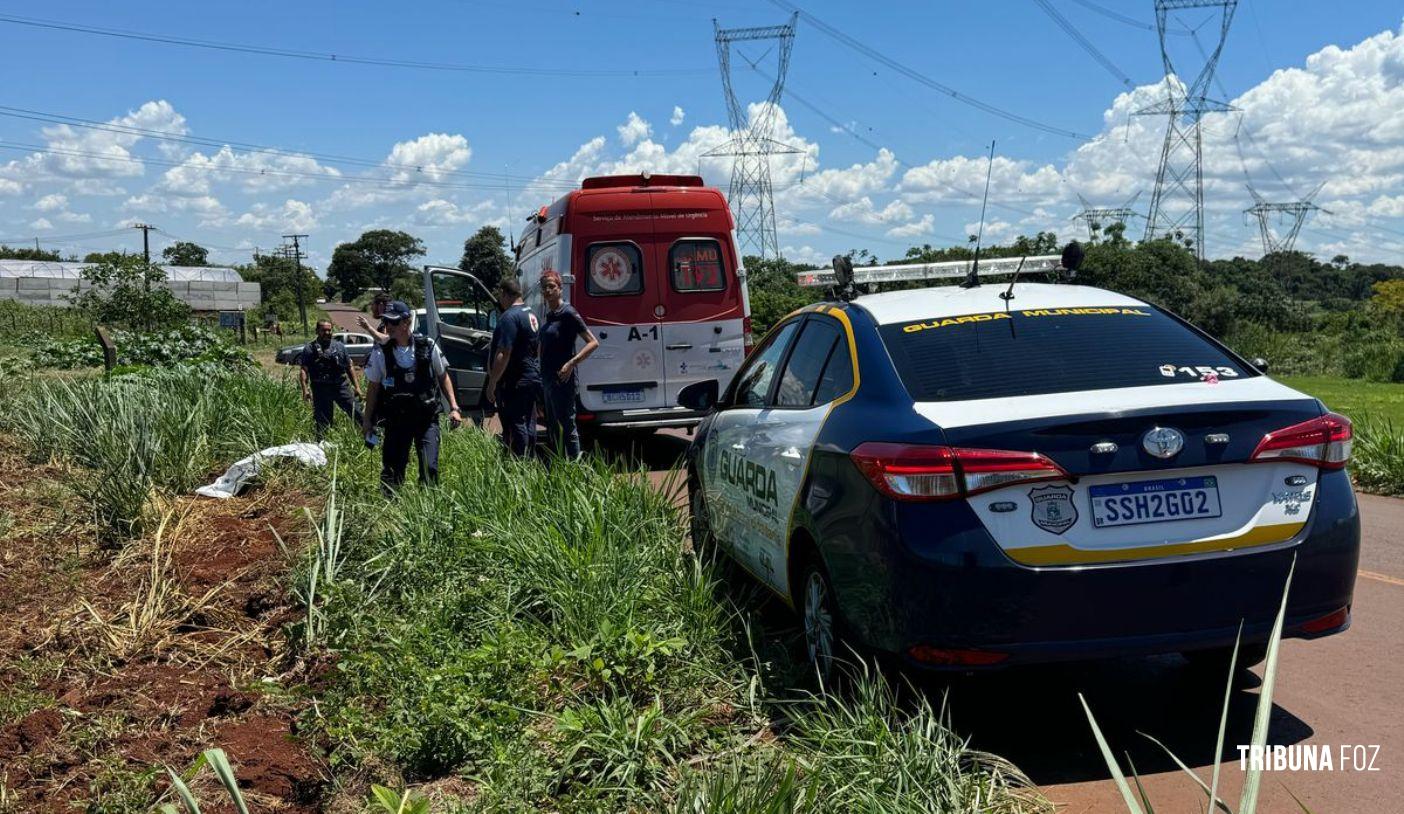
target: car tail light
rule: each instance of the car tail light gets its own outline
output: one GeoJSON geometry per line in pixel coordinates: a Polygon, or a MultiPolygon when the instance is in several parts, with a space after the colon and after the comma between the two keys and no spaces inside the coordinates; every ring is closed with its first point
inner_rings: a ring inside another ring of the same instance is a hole
{"type": "Polygon", "coordinates": [[[1039,453],[876,442],[867,442],[854,449],[850,457],[880,492],[898,500],[946,500],[976,494],[1016,483],[1068,478],[1068,474],[1054,462],[1039,453]]]}
{"type": "Polygon", "coordinates": [[[1250,461],[1290,461],[1315,465],[1325,469],[1342,469],[1350,458],[1353,434],[1352,423],[1344,416],[1333,413],[1328,414],[1266,434],[1250,457],[1250,461]]]}
{"type": "Polygon", "coordinates": [[[576,417],[578,422],[584,423],[593,422],[595,419],[595,414],[587,412],[581,412],[576,417]]]}
{"type": "Polygon", "coordinates": [[[755,345],[755,341],[752,329],[752,318],[749,316],[744,316],[742,325],[743,331],[743,355],[748,357],[755,345]]]}
{"type": "Polygon", "coordinates": [[[923,644],[909,647],[908,654],[913,660],[927,664],[945,666],[987,666],[1005,661],[1008,657],[1007,653],[979,650],[938,648],[923,644]]]}
{"type": "Polygon", "coordinates": [[[1312,635],[1339,628],[1349,622],[1349,610],[1346,606],[1326,615],[1310,620],[1300,625],[1299,629],[1304,633],[1312,635]]]}

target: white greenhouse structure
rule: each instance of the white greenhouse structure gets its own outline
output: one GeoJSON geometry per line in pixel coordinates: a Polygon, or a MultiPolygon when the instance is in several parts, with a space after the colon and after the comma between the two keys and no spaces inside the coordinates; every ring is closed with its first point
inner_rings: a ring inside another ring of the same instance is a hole
{"type": "MultiPolygon", "coordinates": [[[[228,267],[160,266],[167,276],[165,284],[175,297],[197,311],[243,311],[256,308],[261,302],[260,284],[244,281],[237,271],[228,267]]],[[[67,306],[74,289],[85,290],[91,286],[82,279],[82,271],[93,264],[69,262],[17,260],[0,260],[0,299],[15,300],[29,305],[67,306]]]]}

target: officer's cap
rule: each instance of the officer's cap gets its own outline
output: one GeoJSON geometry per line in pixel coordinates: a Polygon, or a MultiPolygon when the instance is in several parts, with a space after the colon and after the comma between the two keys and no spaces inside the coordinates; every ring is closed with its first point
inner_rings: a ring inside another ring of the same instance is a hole
{"type": "Polygon", "coordinates": [[[410,317],[412,312],[406,303],[402,301],[396,300],[391,302],[386,306],[382,316],[383,319],[391,322],[397,322],[410,317]]]}

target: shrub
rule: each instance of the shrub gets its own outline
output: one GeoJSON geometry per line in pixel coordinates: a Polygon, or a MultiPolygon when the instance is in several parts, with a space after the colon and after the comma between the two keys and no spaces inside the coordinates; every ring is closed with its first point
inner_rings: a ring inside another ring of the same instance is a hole
{"type": "MultiPolygon", "coordinates": [[[[150,333],[112,332],[111,337],[117,348],[117,363],[122,366],[166,366],[184,362],[203,363],[208,362],[235,368],[253,366],[253,361],[247,352],[233,344],[226,332],[201,326],[186,325],[173,329],[150,333]]],[[[36,336],[27,337],[25,341],[33,345],[35,364],[41,367],[68,369],[103,365],[102,350],[94,334],[81,339],[59,340],[36,336]]]]}
{"type": "Polygon", "coordinates": [[[1352,451],[1351,473],[1359,486],[1372,492],[1390,495],[1404,495],[1404,430],[1395,427],[1391,422],[1362,417],[1355,422],[1355,435],[1352,451]]]}
{"type": "Polygon", "coordinates": [[[150,331],[180,325],[189,319],[190,308],[174,296],[163,284],[166,278],[164,270],[135,256],[120,255],[107,257],[83,269],[82,278],[92,287],[70,297],[76,307],[86,312],[98,323],[142,331],[150,331]]]}

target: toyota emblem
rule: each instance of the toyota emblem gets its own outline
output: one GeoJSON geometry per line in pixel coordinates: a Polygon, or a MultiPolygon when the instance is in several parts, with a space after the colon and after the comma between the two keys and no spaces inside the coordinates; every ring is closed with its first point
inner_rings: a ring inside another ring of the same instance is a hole
{"type": "Polygon", "coordinates": [[[1184,435],[1179,431],[1173,428],[1155,427],[1144,434],[1142,445],[1146,452],[1155,457],[1163,459],[1168,459],[1173,457],[1181,451],[1184,445],[1184,435]]]}

